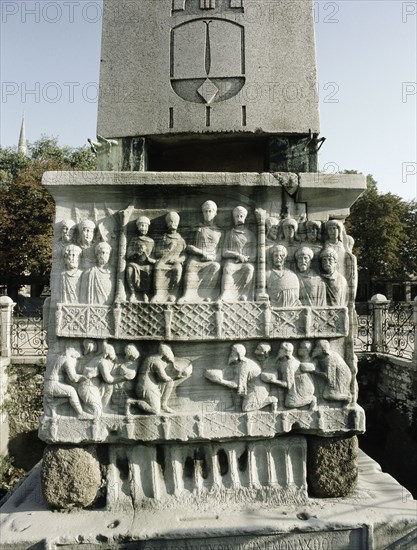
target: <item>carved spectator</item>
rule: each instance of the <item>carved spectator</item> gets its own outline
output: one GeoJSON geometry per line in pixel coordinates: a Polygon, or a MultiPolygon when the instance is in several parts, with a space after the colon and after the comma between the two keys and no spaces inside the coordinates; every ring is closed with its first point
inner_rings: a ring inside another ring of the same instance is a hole
{"type": "Polygon", "coordinates": [[[74,221],[70,219],[66,219],[61,222],[60,227],[60,235],[57,242],[53,248],[52,257],[53,265],[64,266],[63,258],[65,249],[67,245],[73,243],[75,225],[74,221]]]}
{"type": "Polygon", "coordinates": [[[187,246],[187,253],[191,256],[187,262],[184,280],[184,294],[179,303],[191,302],[212,301],[217,299],[219,294],[219,288],[223,239],[223,232],[215,225],[214,221],[217,211],[217,204],[209,200],[202,205],[203,223],[197,227],[194,244],[187,246]]]}
{"type": "Polygon", "coordinates": [[[136,221],[139,236],[132,239],[129,244],[127,252],[126,284],[128,291],[130,302],[149,302],[151,287],[152,269],[156,261],[153,256],[155,241],[147,235],[150,227],[150,221],[148,217],[144,216],[140,216],[136,221]]]}
{"type": "Polygon", "coordinates": [[[299,295],[300,287],[297,275],[284,267],[287,254],[286,248],[282,245],[275,245],[272,250],[272,254],[273,268],[267,272],[266,281],[267,292],[270,298],[271,305],[275,307],[293,307],[300,306],[299,295]]]}
{"type": "Polygon", "coordinates": [[[325,307],[326,305],[326,286],[320,275],[313,270],[311,265],[314,255],[313,251],[308,247],[303,246],[297,250],[296,254],[295,254],[297,266],[297,274],[300,285],[300,293],[299,297],[302,305],[310,306],[325,307]]]}
{"type": "Polygon", "coordinates": [[[80,257],[82,252],[81,248],[72,244],[70,244],[65,247],[63,257],[65,266],[65,270],[60,274],[60,302],[73,304],[80,303],[81,297],[81,284],[83,272],[79,268],[80,257]]]}
{"type": "Polygon", "coordinates": [[[320,260],[322,268],[322,274],[326,287],[326,298],[328,306],[346,306],[348,302],[348,283],[344,276],[337,271],[338,261],[338,256],[336,251],[331,247],[325,247],[320,255],[320,260]]]}
{"type": "Polygon", "coordinates": [[[233,211],[234,228],[227,232],[223,250],[223,257],[226,260],[223,268],[222,285],[222,289],[220,300],[229,302],[253,300],[254,294],[253,284],[254,274],[254,263],[256,260],[256,236],[245,225],[248,212],[244,207],[238,206],[233,211]]]}
{"type": "Polygon", "coordinates": [[[95,245],[94,240],[95,238],[96,226],[94,222],[88,219],[81,221],[78,225],[78,238],[77,245],[82,249],[82,253],[80,265],[82,270],[87,270],[95,265],[95,245]]]}
{"type": "Polygon", "coordinates": [[[298,222],[293,218],[288,217],[283,220],[281,224],[281,228],[283,236],[279,244],[285,246],[287,253],[286,262],[286,266],[291,269],[295,269],[295,253],[300,243],[299,243],[297,235],[298,227],[298,222]]]}
{"type": "Polygon", "coordinates": [[[154,302],[175,302],[178,297],[178,292],[183,270],[183,264],[186,258],[186,244],[184,240],[177,231],[179,225],[180,219],[179,215],[175,212],[169,212],[165,218],[168,231],[157,244],[156,254],[157,260],[154,272],[154,278],[155,294],[151,301],[154,302]]]}
{"type": "Polygon", "coordinates": [[[82,297],[84,302],[89,304],[104,305],[110,305],[114,302],[115,282],[115,273],[114,269],[109,263],[111,248],[108,243],[102,242],[97,244],[95,248],[96,266],[91,268],[84,274],[82,282],[82,297]]]}

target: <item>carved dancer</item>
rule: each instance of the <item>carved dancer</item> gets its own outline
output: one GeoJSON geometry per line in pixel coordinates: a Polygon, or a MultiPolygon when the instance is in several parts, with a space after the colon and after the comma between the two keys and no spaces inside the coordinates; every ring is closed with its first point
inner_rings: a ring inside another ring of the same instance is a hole
{"type": "Polygon", "coordinates": [[[111,399],[111,403],[116,407],[120,414],[124,413],[126,405],[126,399],[134,397],[134,381],[138,371],[140,356],[139,352],[135,345],[129,343],[125,348],[125,358],[124,362],[117,366],[114,373],[114,376],[122,378],[122,381],[114,384],[111,399]]]}
{"type": "Polygon", "coordinates": [[[272,254],[273,268],[267,272],[266,283],[267,292],[270,298],[271,305],[275,307],[295,307],[300,306],[299,295],[300,287],[297,275],[284,267],[287,254],[286,248],[282,245],[275,245],[272,250],[272,254]]]}
{"type": "Polygon", "coordinates": [[[260,377],[262,370],[258,363],[246,357],[246,349],[244,345],[240,344],[234,344],[229,355],[228,365],[233,367],[235,372],[234,380],[230,380],[225,378],[222,370],[212,369],[206,371],[206,378],[213,382],[232,389],[236,389],[239,396],[242,396],[242,402],[241,407],[243,412],[247,412],[259,410],[271,404],[275,411],[278,399],[274,396],[270,396],[267,386],[263,383],[260,377]]]}
{"type": "Polygon", "coordinates": [[[155,294],[151,301],[154,302],[175,302],[178,296],[178,292],[183,270],[183,264],[186,258],[186,244],[184,240],[177,231],[180,219],[179,215],[175,212],[169,212],[165,218],[168,231],[158,243],[156,251],[157,261],[155,265],[154,278],[155,294]]]}
{"type": "Polygon", "coordinates": [[[56,408],[57,408],[56,398],[65,398],[70,404],[79,419],[90,419],[93,417],[83,411],[78,393],[74,386],[80,381],[81,377],[76,370],[77,364],[77,360],[80,356],[80,353],[72,347],[68,347],[65,352],[58,359],[53,366],[50,373],[45,376],[45,406],[46,414],[52,416],[53,418],[57,416],[56,408]]]}
{"type": "Polygon", "coordinates": [[[313,251],[308,247],[303,246],[297,250],[295,255],[297,266],[297,274],[300,285],[300,293],[299,297],[302,305],[310,306],[325,307],[326,305],[326,286],[322,278],[313,270],[311,266],[314,255],[313,251]]]}
{"type": "Polygon", "coordinates": [[[153,257],[154,247],[155,245],[154,240],[147,235],[149,230],[150,222],[149,218],[145,216],[140,216],[136,221],[139,236],[132,239],[129,243],[127,254],[126,283],[129,295],[129,301],[134,303],[142,301],[149,302],[151,287],[152,268],[156,261],[153,257]]]}
{"type": "Polygon", "coordinates": [[[111,251],[111,247],[108,243],[102,242],[97,244],[95,248],[96,266],[91,268],[84,274],[82,282],[82,297],[84,302],[89,304],[106,305],[110,305],[114,302],[115,284],[115,270],[109,263],[111,251]]]}
{"type": "Polygon", "coordinates": [[[160,343],[157,354],[147,357],[139,371],[139,376],[135,391],[140,399],[127,399],[126,404],[126,414],[130,415],[130,406],[134,404],[146,413],[158,415],[162,413],[171,413],[175,412],[168,406],[169,399],[174,388],[191,376],[192,370],[192,366],[190,363],[185,369],[179,369],[176,364],[175,356],[170,346],[160,343]],[[172,370],[172,375],[167,374],[168,369],[172,370]]]}
{"type": "Polygon", "coordinates": [[[348,283],[344,276],[337,271],[338,261],[337,253],[333,248],[325,247],[320,255],[320,259],[322,270],[322,274],[326,287],[326,300],[328,306],[347,306],[348,302],[348,283]]]}
{"type": "Polygon", "coordinates": [[[226,302],[242,301],[253,300],[254,292],[253,288],[254,270],[254,263],[256,260],[256,236],[245,225],[248,212],[244,207],[238,206],[233,211],[234,228],[227,232],[223,250],[223,256],[226,260],[223,268],[222,285],[222,291],[219,299],[226,302]]]}
{"type": "Polygon", "coordinates": [[[73,244],[69,244],[64,249],[63,257],[66,269],[60,274],[60,302],[71,304],[80,303],[81,283],[83,273],[79,268],[80,257],[82,252],[81,248],[73,244]]]}
{"type": "Polygon", "coordinates": [[[87,270],[95,265],[95,245],[94,240],[95,238],[96,226],[94,222],[88,219],[81,221],[78,225],[78,238],[77,245],[82,249],[82,253],[80,265],[82,270],[87,270]]]}
{"type": "Polygon", "coordinates": [[[210,200],[203,203],[202,207],[203,223],[198,226],[196,231],[194,245],[187,245],[187,252],[190,257],[187,262],[184,279],[184,295],[177,303],[194,302],[199,302],[204,301],[209,302],[217,299],[220,290],[218,290],[221,266],[221,260],[223,241],[223,232],[215,225],[214,221],[217,211],[217,204],[210,200]]]}
{"type": "Polygon", "coordinates": [[[285,388],[286,394],[284,403],[286,408],[297,408],[309,405],[312,411],[316,406],[316,398],[314,394],[314,385],[308,373],[312,370],[310,366],[301,365],[299,361],[293,356],[294,346],[289,342],[283,342],[280,347],[277,359],[277,372],[278,376],[275,374],[266,373],[262,375],[262,379],[266,382],[285,388]]]}
{"type": "Polygon", "coordinates": [[[326,380],[326,386],[323,392],[323,398],[330,401],[349,401],[353,398],[350,391],[350,387],[352,376],[352,372],[340,354],[330,349],[330,343],[326,340],[319,340],[316,345],[312,355],[317,361],[323,372],[318,371],[315,373],[322,377],[326,380]]]}

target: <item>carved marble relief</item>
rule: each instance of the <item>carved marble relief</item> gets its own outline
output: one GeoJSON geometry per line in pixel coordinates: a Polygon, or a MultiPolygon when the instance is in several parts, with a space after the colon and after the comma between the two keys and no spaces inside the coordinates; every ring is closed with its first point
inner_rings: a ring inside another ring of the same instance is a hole
{"type": "Polygon", "coordinates": [[[290,432],[293,426],[319,433],[344,433],[353,426],[360,432],[364,420],[356,404],[354,360],[342,343],[349,332],[355,268],[349,238],[340,222],[327,224],[323,233],[321,223],[303,218],[271,216],[263,208],[237,206],[223,209],[209,199],[185,211],[136,209],[133,205],[116,212],[105,207],[91,215],[75,225],[70,217],[58,226],[54,251],[57,274],[54,291],[59,349],[47,369],[43,437],[51,441],[65,441],[62,430],[74,441],[153,440],[161,438],[194,438],[261,437],[290,432]],[[216,407],[200,416],[202,396],[211,395],[216,407]],[[213,363],[205,357],[209,345],[224,347],[213,363]],[[288,263],[288,250],[284,243],[292,248],[293,258],[288,263]]]}

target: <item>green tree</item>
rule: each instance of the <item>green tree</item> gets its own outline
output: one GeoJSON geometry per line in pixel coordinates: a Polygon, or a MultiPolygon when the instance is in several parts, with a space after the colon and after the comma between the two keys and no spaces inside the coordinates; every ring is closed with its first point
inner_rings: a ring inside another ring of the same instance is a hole
{"type": "Polygon", "coordinates": [[[42,174],[47,171],[90,170],[95,169],[95,158],[88,148],[59,147],[57,138],[42,136],[39,140],[28,146],[30,156],[26,157],[11,148],[0,148],[0,283],[8,285],[8,292],[14,299],[20,286],[31,283],[45,284],[48,280],[51,264],[51,253],[53,234],[54,202],[48,191],[41,186],[42,174]]]}
{"type": "Polygon", "coordinates": [[[416,270],[417,260],[417,242],[416,231],[417,211],[415,202],[410,203],[391,193],[382,194],[378,192],[377,183],[372,176],[367,175],[367,189],[351,208],[351,213],[346,222],[347,231],[355,240],[354,252],[358,257],[358,265],[363,278],[371,282],[375,282],[379,280],[404,281],[416,270]]]}

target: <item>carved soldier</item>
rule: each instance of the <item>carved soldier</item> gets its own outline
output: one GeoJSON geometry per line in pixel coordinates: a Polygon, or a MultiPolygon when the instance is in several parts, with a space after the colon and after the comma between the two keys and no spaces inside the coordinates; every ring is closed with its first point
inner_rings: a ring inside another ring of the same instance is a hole
{"type": "Polygon", "coordinates": [[[326,287],[326,297],[328,306],[346,306],[348,303],[348,283],[344,276],[337,271],[338,261],[338,256],[336,251],[331,247],[325,247],[320,255],[320,260],[322,268],[322,274],[326,287]]]}
{"type": "Polygon", "coordinates": [[[297,275],[288,269],[284,267],[287,254],[286,248],[282,245],[275,245],[272,250],[272,254],[273,268],[267,272],[266,281],[266,286],[267,292],[270,298],[271,305],[277,307],[293,307],[300,306],[299,295],[300,286],[297,275]]]}
{"type": "Polygon", "coordinates": [[[313,220],[308,220],[305,225],[306,229],[306,246],[312,250],[314,254],[314,257],[312,261],[312,265],[314,269],[319,269],[319,257],[320,253],[323,248],[321,237],[321,222],[313,220]]]}
{"type": "Polygon", "coordinates": [[[66,269],[60,274],[60,302],[69,304],[80,303],[81,297],[81,282],[83,273],[79,268],[79,262],[82,251],[81,248],[73,244],[69,244],[64,249],[63,257],[66,269]]]}
{"type": "Polygon", "coordinates": [[[151,285],[152,269],[156,261],[153,256],[155,241],[147,235],[149,230],[150,222],[149,218],[145,216],[141,216],[136,220],[136,224],[139,235],[131,240],[127,252],[126,284],[130,302],[136,302],[141,301],[148,302],[150,297],[151,285]]]}
{"type": "Polygon", "coordinates": [[[214,221],[217,211],[217,206],[215,202],[209,200],[202,205],[203,223],[197,227],[194,244],[187,246],[187,252],[189,256],[184,277],[184,294],[179,303],[191,302],[212,301],[217,299],[220,291],[219,287],[220,277],[222,248],[223,244],[223,232],[215,225],[214,221]]]}
{"type": "Polygon", "coordinates": [[[300,243],[299,243],[297,239],[298,223],[294,218],[286,218],[282,221],[281,226],[283,237],[278,244],[284,245],[287,251],[286,266],[291,269],[295,269],[295,253],[300,243]]]}
{"type": "Polygon", "coordinates": [[[57,242],[53,248],[52,257],[53,265],[63,266],[63,258],[65,249],[68,245],[72,243],[74,235],[75,222],[70,219],[66,219],[61,222],[60,229],[60,236],[57,242]]]}
{"type": "Polygon", "coordinates": [[[249,212],[243,207],[238,205],[233,211],[234,228],[227,232],[223,250],[223,258],[226,260],[223,268],[221,300],[227,302],[242,301],[253,300],[254,293],[253,289],[254,269],[254,263],[256,260],[256,236],[244,225],[249,212]]]}
{"type": "Polygon", "coordinates": [[[168,231],[157,244],[156,255],[157,259],[154,272],[154,278],[155,294],[151,301],[154,302],[175,302],[178,297],[178,292],[183,270],[183,264],[186,258],[186,244],[184,240],[177,231],[180,219],[179,215],[175,212],[169,212],[165,218],[168,231]]]}
{"type": "Polygon", "coordinates": [[[91,268],[84,274],[82,282],[82,297],[84,302],[89,304],[104,305],[110,305],[114,302],[115,284],[115,270],[109,263],[111,247],[108,243],[102,242],[97,244],[95,248],[96,266],[91,268]]]}
{"type": "Polygon", "coordinates": [[[297,274],[300,285],[300,293],[299,297],[302,305],[310,306],[325,307],[326,305],[326,286],[322,278],[312,269],[311,265],[314,255],[313,251],[308,247],[303,246],[296,251],[297,274]]]}

